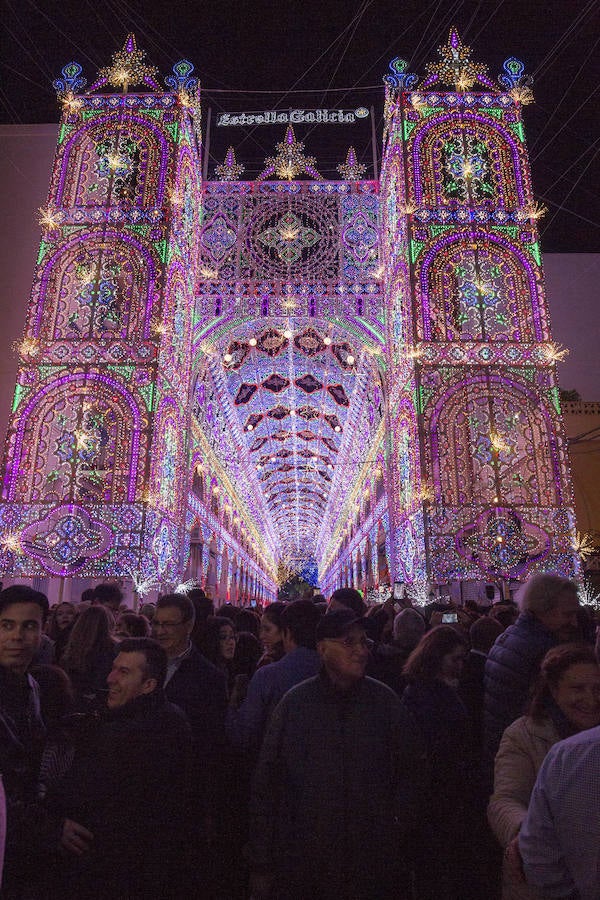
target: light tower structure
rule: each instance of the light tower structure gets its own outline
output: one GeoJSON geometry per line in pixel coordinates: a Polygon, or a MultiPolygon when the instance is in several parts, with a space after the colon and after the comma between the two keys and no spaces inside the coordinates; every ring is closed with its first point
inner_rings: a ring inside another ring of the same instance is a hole
{"type": "Polygon", "coordinates": [[[425,577],[437,583],[461,579],[523,579],[534,571],[552,570],[573,576],[580,566],[573,545],[575,523],[555,364],[561,353],[551,339],[536,220],[542,210],[534,204],[521,110],[533,97],[520,60],[507,59],[497,85],[488,78],[485,66],[471,61],[471,52],[453,28],[446,44],[439,48],[440,61],[430,64],[420,85],[403,60],[393,60],[386,80],[386,123],[381,191],[382,252],[385,264],[390,368],[389,404],[397,577],[410,581],[425,577]]]}
{"type": "Polygon", "coordinates": [[[134,574],[137,578],[147,568],[168,580],[176,577],[185,545],[184,518],[186,481],[180,463],[188,454],[190,363],[196,269],[195,245],[200,207],[200,137],[195,116],[199,101],[190,63],[178,64],[165,92],[132,35],[86,93],[78,64],[67,65],[56,85],[63,112],[48,201],[40,220],[43,232],[24,337],[18,348],[21,359],[9,431],[1,516],[5,572],[28,574],[35,570],[61,576],[134,574]]]}

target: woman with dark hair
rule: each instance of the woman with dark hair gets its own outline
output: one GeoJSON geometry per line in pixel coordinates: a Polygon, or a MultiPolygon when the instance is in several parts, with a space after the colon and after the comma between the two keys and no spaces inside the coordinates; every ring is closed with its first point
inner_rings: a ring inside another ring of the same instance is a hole
{"type": "Polygon", "coordinates": [[[47,635],[54,643],[54,659],[56,663],[60,663],[63,654],[76,618],[77,614],[75,606],[71,602],[63,601],[51,610],[45,630],[47,635]]]}
{"type": "Polygon", "coordinates": [[[236,634],[231,619],[224,616],[211,616],[207,619],[205,632],[199,649],[205,657],[218,668],[226,673],[228,684],[228,690],[231,691],[235,677],[234,657],[236,650],[236,634]]]}
{"type": "Polygon", "coordinates": [[[415,845],[415,875],[419,900],[463,900],[465,895],[461,881],[464,810],[466,800],[467,754],[469,729],[467,711],[458,694],[458,685],[468,646],[462,634],[449,625],[440,625],[424,635],[408,658],[402,673],[408,681],[400,702],[411,714],[422,732],[426,747],[430,773],[431,794],[424,806],[427,813],[417,829],[415,845]]]}
{"type": "Polygon", "coordinates": [[[74,625],[62,658],[61,665],[70,677],[75,693],[76,708],[80,711],[86,711],[99,705],[107,693],[106,680],[118,651],[118,646],[111,637],[111,631],[114,623],[111,614],[104,606],[94,605],[82,611],[74,625]]]}
{"type": "Polygon", "coordinates": [[[494,792],[488,805],[488,818],[494,833],[505,850],[503,869],[503,900],[530,900],[541,896],[537,891],[524,883],[518,852],[518,834],[526,813],[538,771],[548,751],[555,743],[576,733],[600,725],[600,667],[592,647],[584,644],[564,644],[550,650],[542,661],[528,713],[515,721],[504,732],[495,761],[494,792]]]}
{"type": "Polygon", "coordinates": [[[283,638],[281,628],[281,616],[286,606],[284,602],[277,601],[270,604],[264,611],[261,618],[259,636],[264,648],[264,651],[257,664],[257,668],[279,660],[284,656],[283,638]]]}

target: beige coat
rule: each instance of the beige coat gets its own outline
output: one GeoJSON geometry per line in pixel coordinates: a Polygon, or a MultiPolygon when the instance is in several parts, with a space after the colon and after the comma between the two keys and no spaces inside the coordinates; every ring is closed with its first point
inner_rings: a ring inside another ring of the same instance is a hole
{"type": "MultiPolygon", "coordinates": [[[[560,738],[551,720],[536,721],[524,715],[511,724],[504,732],[495,761],[494,791],[490,799],[487,812],[490,826],[502,846],[506,847],[518,833],[526,813],[538,771],[548,751],[560,738]]],[[[539,892],[523,883],[514,880],[507,868],[503,865],[503,879],[502,900],[533,900],[542,896],[539,892]]]]}

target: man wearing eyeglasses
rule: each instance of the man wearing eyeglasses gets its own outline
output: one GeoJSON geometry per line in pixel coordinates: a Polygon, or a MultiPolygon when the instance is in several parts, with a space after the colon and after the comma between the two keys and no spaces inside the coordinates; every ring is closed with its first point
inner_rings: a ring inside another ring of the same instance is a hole
{"type": "Polygon", "coordinates": [[[385,685],[365,676],[369,650],[362,616],[350,609],[335,609],[323,616],[317,627],[317,648],[321,662],[321,673],[288,691],[274,712],[264,741],[253,785],[249,854],[252,871],[252,891],[257,900],[270,897],[298,900],[336,896],[342,900],[401,900],[409,890],[405,862],[411,823],[417,820],[427,781],[424,746],[410,716],[404,712],[396,695],[385,685]]]}

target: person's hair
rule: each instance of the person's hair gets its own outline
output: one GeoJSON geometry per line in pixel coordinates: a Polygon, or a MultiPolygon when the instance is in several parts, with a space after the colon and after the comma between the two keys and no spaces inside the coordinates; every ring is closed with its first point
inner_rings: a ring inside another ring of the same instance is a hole
{"type": "Polygon", "coordinates": [[[271,623],[281,630],[281,616],[287,605],[287,604],[281,601],[275,601],[265,608],[262,615],[263,618],[267,618],[271,623]]]}
{"type": "Polygon", "coordinates": [[[96,605],[83,610],[79,615],[72,628],[61,662],[66,670],[81,673],[87,673],[95,662],[97,656],[112,649],[114,645],[110,634],[112,618],[103,605],[96,605]]]}
{"type": "Polygon", "coordinates": [[[234,668],[236,674],[244,674],[251,678],[262,653],[262,648],[259,640],[253,633],[246,631],[242,631],[237,634],[236,647],[234,659],[234,668]]]}
{"type": "Polygon", "coordinates": [[[187,596],[195,603],[196,600],[201,600],[208,599],[204,590],[198,585],[187,590],[187,596]]]}
{"type": "Polygon", "coordinates": [[[93,602],[94,598],[94,588],[88,588],[83,591],[81,595],[80,602],[89,603],[93,602]]]}
{"type": "Polygon", "coordinates": [[[548,613],[556,607],[561,597],[566,593],[577,595],[577,585],[572,581],[557,574],[539,574],[531,577],[525,584],[519,594],[519,604],[521,611],[536,614],[548,613]]]}
{"type": "Polygon", "coordinates": [[[167,654],[163,647],[156,641],[148,637],[131,637],[123,640],[118,648],[121,653],[141,653],[145,658],[145,677],[156,679],[158,688],[162,687],[166,678],[167,668],[167,654]]]}
{"type": "Polygon", "coordinates": [[[426,624],[424,618],[417,610],[411,608],[407,608],[402,610],[395,616],[393,624],[393,641],[398,646],[407,649],[414,649],[423,635],[426,629],[426,624]]]}
{"type": "Polygon", "coordinates": [[[311,598],[313,603],[327,603],[326,598],[321,592],[313,594],[312,598],[311,598]]]}
{"type": "MultiPolygon", "coordinates": [[[[64,629],[59,630],[56,620],[56,614],[61,607],[68,606],[75,614],[76,612],[74,604],[68,601],[60,601],[50,612],[48,619],[46,630],[46,634],[51,640],[55,641],[64,629]]],[[[76,617],[76,615],[72,623],[66,626],[67,629],[72,628],[76,617]]]]}
{"type": "Polygon", "coordinates": [[[33,589],[26,585],[13,585],[0,591],[0,615],[10,605],[22,603],[29,603],[37,605],[41,609],[42,615],[42,623],[44,624],[48,615],[49,609],[48,599],[45,594],[33,589]]]}
{"type": "Polygon", "coordinates": [[[504,630],[503,626],[497,619],[484,615],[479,618],[470,626],[469,633],[469,638],[472,649],[487,654],[495,642],[497,638],[504,630]]]}
{"type": "Polygon", "coordinates": [[[316,649],[316,627],[321,618],[321,613],[311,600],[298,600],[287,604],[281,615],[281,629],[289,632],[294,643],[299,646],[303,646],[312,649],[316,649]]]}
{"type": "Polygon", "coordinates": [[[179,612],[183,622],[190,622],[194,623],[195,619],[195,614],[194,605],[187,595],[173,593],[160,596],[156,604],[156,611],[170,607],[176,608],[179,612]]]}
{"type": "Polygon", "coordinates": [[[553,690],[557,688],[561,680],[569,668],[578,664],[589,664],[596,665],[600,670],[600,665],[595,655],[594,648],[590,645],[578,643],[569,643],[555,647],[546,653],[540,665],[540,669],[534,685],[528,712],[531,717],[538,720],[546,718],[548,714],[547,703],[553,690]]]}
{"type": "Polygon", "coordinates": [[[117,623],[118,626],[124,626],[124,629],[130,637],[145,637],[149,636],[151,627],[149,622],[145,616],[129,612],[120,614],[117,623]]]}
{"type": "Polygon", "coordinates": [[[488,617],[496,621],[501,625],[503,630],[515,623],[519,615],[519,609],[515,604],[511,603],[502,602],[493,605],[488,612],[488,617]]]}
{"type": "Polygon", "coordinates": [[[461,646],[467,648],[468,644],[463,635],[449,625],[441,625],[434,628],[423,636],[416,647],[409,656],[402,672],[409,680],[414,681],[424,680],[429,681],[433,680],[439,675],[443,657],[452,652],[456,647],[461,646]]]}
{"type": "Polygon", "coordinates": [[[144,616],[147,620],[151,622],[154,615],[156,609],[156,605],[152,602],[142,603],[139,609],[139,614],[144,616]]]}
{"type": "Polygon", "coordinates": [[[38,665],[30,668],[29,672],[39,685],[40,693],[40,704],[43,721],[47,728],[52,729],[57,725],[63,717],[69,715],[74,710],[74,691],[69,677],[63,669],[56,665],[38,665]]]}
{"type": "Polygon", "coordinates": [[[331,596],[330,603],[334,601],[351,609],[361,617],[365,614],[367,608],[359,591],[353,588],[347,587],[343,587],[335,590],[331,596]]]}
{"type": "Polygon", "coordinates": [[[229,619],[231,623],[235,625],[237,618],[238,614],[241,610],[230,603],[226,603],[221,606],[215,611],[215,615],[219,617],[224,617],[229,619]]]}
{"type": "Polygon", "coordinates": [[[225,661],[221,653],[219,636],[221,628],[226,626],[234,629],[234,624],[231,619],[225,616],[210,616],[206,622],[206,627],[200,643],[199,648],[202,653],[209,661],[218,666],[222,667],[225,661]]]}
{"type": "Polygon", "coordinates": [[[241,609],[238,613],[234,625],[236,632],[249,632],[258,637],[260,625],[260,618],[257,613],[250,609],[241,609]]]}
{"type": "Polygon", "coordinates": [[[123,602],[123,595],[119,585],[112,583],[99,583],[93,590],[92,602],[102,605],[109,605],[114,604],[118,607],[123,602]]]}

